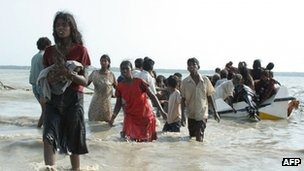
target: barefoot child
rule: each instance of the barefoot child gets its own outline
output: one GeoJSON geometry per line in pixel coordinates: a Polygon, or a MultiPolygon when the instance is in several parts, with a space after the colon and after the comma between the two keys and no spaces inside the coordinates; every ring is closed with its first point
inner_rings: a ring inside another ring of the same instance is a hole
{"type": "Polygon", "coordinates": [[[197,142],[198,141],[202,142],[204,137],[204,133],[206,126],[209,113],[208,112],[208,104],[209,102],[211,107],[214,112],[214,117],[219,123],[220,119],[218,114],[215,109],[215,104],[212,96],[214,92],[214,88],[211,83],[208,77],[202,75],[197,71],[200,69],[199,62],[196,58],[189,58],[187,62],[187,68],[190,74],[190,75],[183,80],[181,86],[181,94],[182,98],[181,102],[182,114],[182,122],[183,127],[185,125],[186,115],[187,113],[188,129],[190,137],[195,137],[197,142]]]}
{"type": "Polygon", "coordinates": [[[177,88],[178,84],[178,78],[175,76],[172,75],[168,77],[167,82],[167,86],[170,93],[169,99],[168,102],[168,113],[167,120],[164,126],[162,131],[165,132],[180,132],[181,122],[181,97],[180,92],[177,88]]]}

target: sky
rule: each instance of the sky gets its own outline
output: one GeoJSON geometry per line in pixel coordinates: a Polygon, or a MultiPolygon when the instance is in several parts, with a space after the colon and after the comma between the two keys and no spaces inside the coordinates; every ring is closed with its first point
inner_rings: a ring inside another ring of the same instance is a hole
{"type": "Polygon", "coordinates": [[[246,61],[250,69],[254,59],[260,59],[265,67],[270,61],[275,64],[274,71],[281,72],[304,72],[302,59],[304,55],[304,0],[298,0],[86,0],[51,0],[47,1],[35,0],[1,0],[0,13],[1,28],[0,35],[1,39],[0,44],[1,50],[0,65],[14,65],[29,66],[32,56],[37,53],[36,42],[39,37],[49,37],[53,44],[52,27],[53,19],[57,11],[63,11],[70,12],[75,18],[79,29],[83,36],[84,44],[88,50],[93,67],[100,67],[99,59],[102,54],[108,54],[111,59],[111,67],[118,67],[122,60],[129,60],[133,61],[137,58],[148,56],[154,60],[156,69],[187,69],[187,58],[196,57],[200,62],[201,70],[213,70],[217,67],[223,68],[227,62],[232,61],[236,67],[239,61],[246,61]]]}

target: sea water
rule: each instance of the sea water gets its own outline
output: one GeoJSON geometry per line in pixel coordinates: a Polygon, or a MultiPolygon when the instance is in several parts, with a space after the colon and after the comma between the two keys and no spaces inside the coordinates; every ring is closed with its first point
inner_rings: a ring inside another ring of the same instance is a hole
{"type": "MultiPolygon", "coordinates": [[[[180,133],[161,133],[164,122],[160,117],[161,126],[157,126],[158,140],[147,143],[126,142],[121,140],[119,133],[122,128],[122,112],[115,121],[115,126],[111,128],[105,122],[88,122],[87,111],[91,99],[90,90],[86,89],[84,105],[87,134],[87,142],[89,153],[81,156],[81,170],[88,170],[186,170],[203,170],[210,171],[226,170],[231,171],[258,170],[304,170],[304,145],[303,141],[304,127],[303,109],[294,110],[290,119],[275,121],[263,120],[259,122],[251,122],[235,118],[231,119],[223,117],[219,124],[211,118],[208,121],[203,144],[193,139],[189,139],[187,127],[182,127],[180,133]],[[283,158],[300,158],[303,162],[298,166],[282,166],[283,158]]],[[[36,170],[44,170],[42,134],[42,129],[37,129],[36,127],[40,113],[40,107],[33,95],[28,81],[29,69],[18,70],[14,69],[0,69],[0,82],[15,88],[15,90],[0,90],[0,170],[7,171],[11,170],[16,171],[23,170],[27,171],[36,170]]],[[[277,74],[275,78],[288,88],[290,95],[304,102],[304,76],[297,74],[277,74]]],[[[70,168],[69,156],[56,154],[56,170],[66,170],[70,168]]],[[[156,73],[167,77],[177,71],[169,70],[161,70],[156,73]]],[[[181,70],[183,77],[187,76],[187,71],[181,70]]],[[[115,75],[120,75],[116,70],[115,75]]]]}

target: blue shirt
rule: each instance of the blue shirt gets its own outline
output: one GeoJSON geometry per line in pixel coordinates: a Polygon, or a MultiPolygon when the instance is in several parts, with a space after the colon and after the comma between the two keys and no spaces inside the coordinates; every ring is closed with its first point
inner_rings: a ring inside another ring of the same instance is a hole
{"type": "Polygon", "coordinates": [[[41,50],[39,52],[32,57],[31,64],[30,74],[29,79],[29,83],[33,85],[36,85],[37,79],[41,71],[42,70],[44,69],[43,62],[43,58],[44,52],[45,51],[41,50]]]}

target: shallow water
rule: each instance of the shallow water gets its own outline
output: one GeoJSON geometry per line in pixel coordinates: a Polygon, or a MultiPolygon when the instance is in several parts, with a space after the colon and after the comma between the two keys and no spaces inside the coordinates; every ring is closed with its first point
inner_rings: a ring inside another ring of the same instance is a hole
{"type": "MultiPolygon", "coordinates": [[[[158,140],[150,143],[125,142],[120,139],[119,134],[121,130],[123,117],[121,113],[115,121],[115,127],[111,128],[104,122],[88,122],[86,112],[87,141],[89,153],[81,156],[81,166],[82,170],[209,170],[241,170],[304,170],[304,165],[303,163],[296,167],[291,167],[282,166],[282,159],[288,157],[294,157],[303,159],[304,151],[303,139],[304,125],[304,118],[303,111],[300,109],[293,112],[292,116],[289,120],[250,122],[242,117],[238,119],[234,118],[223,117],[219,124],[211,118],[208,120],[204,142],[200,143],[188,138],[188,132],[186,127],[181,128],[181,133],[161,133],[164,120],[160,119],[161,125],[157,127],[158,133],[158,140]]],[[[2,82],[8,85],[16,87],[16,90],[0,90],[0,170],[44,170],[42,135],[42,130],[35,128],[40,114],[40,108],[30,89],[28,82],[28,70],[0,70],[0,78],[2,82]]],[[[300,84],[304,81],[303,77],[282,77],[276,77],[281,83],[289,88],[290,95],[293,95],[303,102],[304,98],[304,87],[300,84]]],[[[70,168],[69,157],[64,155],[57,155],[56,166],[56,170],[65,170],[70,168]]],[[[85,94],[85,111],[87,112],[88,106],[92,95],[85,94]]]]}

